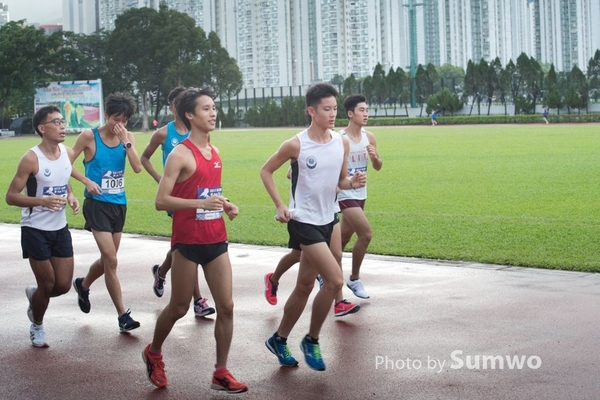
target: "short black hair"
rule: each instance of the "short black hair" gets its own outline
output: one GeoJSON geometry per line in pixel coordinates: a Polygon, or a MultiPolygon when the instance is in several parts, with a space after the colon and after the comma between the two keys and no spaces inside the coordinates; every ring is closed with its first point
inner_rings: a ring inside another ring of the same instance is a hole
{"type": "Polygon", "coordinates": [[[105,100],[105,111],[108,116],[117,115],[121,115],[127,120],[129,120],[135,111],[135,107],[133,99],[121,93],[117,92],[109,95],[105,100]]]}
{"type": "Polygon", "coordinates": [[[198,88],[192,88],[187,89],[177,96],[175,100],[175,104],[176,112],[178,117],[185,125],[188,130],[191,130],[191,125],[190,121],[186,118],[186,113],[192,113],[193,115],[196,105],[196,99],[204,95],[209,97],[214,100],[216,96],[212,90],[208,87],[198,88]]]}
{"type": "Polygon", "coordinates": [[[351,94],[346,97],[343,102],[343,106],[347,117],[349,111],[354,111],[354,110],[358,104],[362,102],[366,103],[366,99],[364,95],[360,94],[351,94]]]}
{"type": "Polygon", "coordinates": [[[305,96],[306,103],[306,107],[314,107],[321,103],[322,99],[327,98],[332,96],[337,98],[339,94],[336,88],[332,85],[328,83],[323,82],[312,85],[308,89],[305,96]]]}
{"type": "Polygon", "coordinates": [[[174,101],[178,95],[185,91],[186,90],[185,87],[181,86],[178,86],[171,90],[171,91],[168,96],[168,101],[169,105],[174,105],[174,101]]]}
{"type": "Polygon", "coordinates": [[[48,105],[41,108],[33,115],[32,121],[34,128],[40,137],[42,137],[42,133],[38,130],[39,125],[41,125],[43,121],[47,116],[49,114],[56,112],[61,113],[61,110],[56,106],[52,105],[48,105]]]}

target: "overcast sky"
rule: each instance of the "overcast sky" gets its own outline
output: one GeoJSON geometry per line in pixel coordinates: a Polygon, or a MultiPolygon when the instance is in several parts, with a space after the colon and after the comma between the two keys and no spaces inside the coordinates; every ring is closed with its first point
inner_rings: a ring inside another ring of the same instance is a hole
{"type": "Polygon", "coordinates": [[[62,23],[62,0],[1,0],[4,4],[8,4],[9,16],[11,21],[26,19],[28,23],[34,23],[47,24],[62,23]]]}

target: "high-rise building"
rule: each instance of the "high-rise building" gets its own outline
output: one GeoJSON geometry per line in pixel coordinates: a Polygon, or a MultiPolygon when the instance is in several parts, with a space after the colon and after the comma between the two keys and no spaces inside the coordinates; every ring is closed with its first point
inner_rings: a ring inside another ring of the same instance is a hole
{"type": "Polygon", "coordinates": [[[117,16],[129,9],[132,8],[148,7],[158,9],[159,5],[159,0],[98,0],[98,8],[99,28],[102,29],[110,30],[114,29],[114,26],[117,16]]]}
{"type": "Polygon", "coordinates": [[[91,34],[98,30],[100,22],[98,9],[99,5],[99,0],[62,0],[63,20],[63,30],[83,34],[91,34]]]}
{"type": "Polygon", "coordinates": [[[4,25],[5,24],[10,21],[9,17],[8,4],[3,4],[5,3],[0,2],[0,26],[4,25]]]}
{"type": "Polygon", "coordinates": [[[600,44],[600,29],[598,25],[598,18],[600,14],[600,2],[596,0],[562,0],[558,1],[544,0],[537,0],[539,11],[539,36],[540,48],[539,59],[544,62],[551,63],[563,70],[571,70],[574,65],[578,65],[580,69],[585,70],[588,62],[600,44]]]}
{"type": "MultiPolygon", "coordinates": [[[[584,71],[588,61],[600,46],[600,25],[595,20],[600,14],[600,0],[285,0],[165,0],[168,7],[190,15],[206,33],[217,32],[223,46],[237,61],[244,79],[244,87],[270,87],[306,85],[316,80],[331,80],[336,74],[346,78],[353,73],[357,79],[371,74],[379,62],[387,73],[390,67],[408,69],[410,54],[408,4],[416,4],[417,32],[417,63],[440,65],[447,63],[465,68],[469,59],[478,62],[482,58],[490,62],[498,56],[503,64],[516,59],[523,52],[545,63],[553,63],[558,70],[570,70],[576,63],[584,71]]],[[[84,33],[92,26],[111,30],[117,16],[131,7],[159,7],[160,0],[63,0],[66,29],[84,33]],[[89,16],[95,11],[95,20],[89,16]]]]}

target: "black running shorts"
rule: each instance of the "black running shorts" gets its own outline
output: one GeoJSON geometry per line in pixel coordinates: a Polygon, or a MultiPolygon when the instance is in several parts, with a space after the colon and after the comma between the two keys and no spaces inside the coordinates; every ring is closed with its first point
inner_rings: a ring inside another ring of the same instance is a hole
{"type": "Polygon", "coordinates": [[[288,231],[290,239],[289,240],[288,247],[294,249],[301,250],[300,245],[309,245],[322,242],[326,242],[328,246],[329,246],[334,225],[338,222],[336,217],[333,221],[326,225],[320,226],[299,222],[292,219],[288,221],[288,231]]]}
{"type": "Polygon", "coordinates": [[[170,251],[178,250],[185,258],[198,264],[204,267],[209,263],[228,251],[228,242],[219,242],[221,243],[209,244],[184,244],[176,243],[170,251]]]}
{"type": "Polygon", "coordinates": [[[68,258],[73,257],[73,251],[71,235],[67,225],[63,228],[56,231],[46,231],[28,227],[21,227],[21,245],[24,259],[31,258],[40,261],[48,260],[52,257],[68,258]]]}
{"type": "Polygon", "coordinates": [[[83,214],[86,222],[84,228],[89,231],[95,230],[102,232],[118,233],[123,231],[124,224],[126,218],[127,206],[98,201],[90,198],[85,198],[83,206],[83,214]]]}

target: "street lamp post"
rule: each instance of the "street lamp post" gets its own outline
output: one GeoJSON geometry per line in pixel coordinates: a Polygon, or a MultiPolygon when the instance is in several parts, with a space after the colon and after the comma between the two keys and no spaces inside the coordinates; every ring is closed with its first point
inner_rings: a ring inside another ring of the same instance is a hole
{"type": "Polygon", "coordinates": [[[409,31],[410,53],[410,66],[411,88],[411,107],[416,107],[416,80],[417,58],[417,53],[416,8],[425,4],[421,3],[416,3],[415,0],[407,0],[408,4],[403,4],[403,6],[408,8],[409,18],[409,31]]]}

